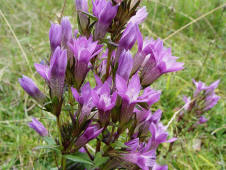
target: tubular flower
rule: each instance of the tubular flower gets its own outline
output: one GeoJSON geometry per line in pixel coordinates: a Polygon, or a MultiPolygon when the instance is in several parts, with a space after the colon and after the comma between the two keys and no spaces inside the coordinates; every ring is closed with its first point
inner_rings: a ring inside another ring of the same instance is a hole
{"type": "Polygon", "coordinates": [[[81,12],[85,12],[88,13],[88,1],[86,0],[75,0],[76,9],[78,14],[79,24],[81,27],[82,32],[85,33],[89,24],[89,20],[87,15],[81,12]]]}
{"type": "Polygon", "coordinates": [[[89,125],[81,136],[76,140],[75,144],[76,148],[80,148],[84,146],[86,144],[91,140],[95,138],[102,132],[103,128],[100,129],[98,125],[94,124],[95,125],[89,125]]]}
{"type": "Polygon", "coordinates": [[[137,138],[125,143],[126,146],[128,146],[127,151],[127,153],[122,153],[120,156],[120,158],[128,162],[130,162],[137,165],[138,166],[143,170],[148,170],[155,165],[156,161],[156,151],[154,150],[145,150],[145,146],[146,147],[144,143],[140,143],[139,140],[139,138],[137,138]]]}
{"type": "Polygon", "coordinates": [[[133,59],[131,54],[130,51],[124,51],[121,55],[119,59],[119,61],[118,68],[116,73],[122,77],[124,78],[124,80],[128,81],[130,74],[130,73],[132,69],[133,63],[133,59]]]}
{"type": "Polygon", "coordinates": [[[93,102],[98,109],[99,111],[99,116],[100,120],[102,123],[106,123],[109,119],[110,118],[109,113],[110,115],[110,110],[115,106],[117,97],[117,93],[115,91],[111,96],[111,93],[109,83],[110,82],[106,81],[105,82],[102,86],[97,88],[92,91],[92,98],[93,102]]]}
{"type": "Polygon", "coordinates": [[[168,166],[166,165],[162,165],[164,166],[159,165],[156,163],[153,168],[153,170],[168,170],[168,166]]]}
{"type": "Polygon", "coordinates": [[[136,15],[134,15],[134,16],[130,18],[129,22],[136,23],[134,24],[139,24],[143,23],[147,16],[148,16],[148,12],[147,11],[146,6],[143,6],[143,7],[139,9],[136,13],[136,15]]]}
{"type": "Polygon", "coordinates": [[[201,124],[203,124],[207,122],[209,120],[207,119],[203,116],[202,116],[198,119],[200,120],[196,123],[201,124]]]}
{"type": "Polygon", "coordinates": [[[156,123],[151,123],[150,127],[149,128],[150,131],[152,136],[151,137],[148,142],[147,146],[146,146],[147,148],[145,149],[150,148],[155,149],[162,143],[169,143],[173,142],[177,140],[177,138],[172,138],[168,140],[167,141],[168,133],[169,132],[167,132],[165,127],[161,124],[163,123],[158,122],[158,123],[154,124],[156,123]]]}
{"type": "Polygon", "coordinates": [[[91,36],[88,40],[86,37],[80,37],[77,39],[73,39],[72,43],[69,44],[69,46],[73,53],[74,54],[75,62],[74,74],[77,87],[80,87],[86,76],[89,70],[89,67],[90,61],[93,57],[97,55],[101,52],[101,48],[97,43],[97,41],[95,42],[94,43],[91,36]]]}
{"type": "Polygon", "coordinates": [[[39,122],[36,118],[32,118],[32,122],[31,122],[28,124],[30,128],[34,129],[40,136],[48,136],[48,132],[41,122],[39,122]]]}
{"type": "MultiPolygon", "coordinates": [[[[116,63],[117,63],[121,54],[124,50],[130,50],[132,48],[136,41],[138,41],[139,46],[142,43],[141,39],[142,41],[142,35],[139,29],[139,28],[138,24],[130,22],[126,27],[119,42],[119,46],[116,52],[115,64],[116,63]]],[[[137,47],[139,48],[141,47],[137,47]]]]}
{"type": "Polygon", "coordinates": [[[93,12],[94,16],[96,16],[98,20],[95,26],[95,30],[94,37],[95,40],[102,39],[105,35],[107,32],[109,26],[111,25],[112,21],[116,15],[117,14],[118,6],[119,5],[113,6],[113,5],[111,1],[101,0],[92,0],[93,6],[93,12]]]}
{"type": "Polygon", "coordinates": [[[19,79],[19,82],[23,89],[33,98],[38,102],[42,104],[43,104],[46,98],[46,96],[41,92],[33,81],[28,77],[23,75],[23,77],[19,79]]]}
{"type": "MultiPolygon", "coordinates": [[[[217,87],[220,81],[218,80],[214,82],[209,86],[206,86],[205,83],[201,82],[202,81],[196,82],[194,79],[193,81],[194,85],[195,83],[196,89],[194,93],[194,97],[196,97],[200,96],[200,97],[204,95],[204,104],[195,104],[198,105],[197,107],[201,108],[202,111],[206,111],[210,109],[216,105],[220,98],[220,96],[217,96],[214,91],[217,87]]],[[[201,100],[200,102],[202,102],[201,100]]]]}
{"type": "Polygon", "coordinates": [[[56,97],[59,99],[61,99],[63,93],[64,85],[65,75],[67,64],[67,51],[65,50],[61,50],[60,47],[57,47],[52,56],[50,61],[50,65],[49,67],[45,65],[39,64],[35,64],[36,71],[46,80],[51,90],[51,96],[52,98],[56,97]]]}
{"type": "Polygon", "coordinates": [[[196,82],[197,81],[193,80],[194,85],[195,83],[196,89],[194,93],[194,97],[196,97],[195,102],[194,108],[198,109],[199,113],[203,113],[203,112],[208,110],[215,106],[220,98],[220,96],[217,96],[214,92],[218,85],[220,81],[218,80],[214,82],[209,86],[206,86],[205,83],[201,82],[202,81],[196,82]]]}
{"type": "Polygon", "coordinates": [[[50,45],[52,53],[53,53],[58,46],[61,46],[62,36],[62,29],[61,25],[57,24],[53,24],[55,23],[51,24],[51,27],[49,31],[49,35],[50,45]]]}
{"type": "Polygon", "coordinates": [[[157,40],[152,40],[150,46],[150,55],[144,65],[143,69],[141,73],[141,84],[144,86],[150,85],[151,84],[163,74],[170,72],[174,72],[183,69],[183,63],[177,62],[176,61],[177,57],[172,56],[171,54],[171,50],[169,47],[168,49],[163,46],[163,41],[159,39],[157,40]]]}
{"type": "Polygon", "coordinates": [[[72,31],[71,24],[68,18],[69,17],[63,17],[61,21],[62,33],[62,43],[64,47],[67,47],[67,43],[71,41],[72,37],[72,31]]]}
{"type": "Polygon", "coordinates": [[[149,128],[151,123],[155,123],[155,124],[159,122],[161,118],[162,112],[159,108],[156,112],[155,111],[152,115],[151,111],[144,109],[140,110],[136,109],[135,111],[136,115],[136,119],[137,125],[135,131],[137,135],[138,131],[141,135],[147,135],[149,132],[149,128]]]}
{"type": "Polygon", "coordinates": [[[127,83],[121,76],[117,75],[116,76],[116,86],[118,95],[121,96],[122,100],[121,120],[122,123],[126,123],[130,118],[136,104],[137,103],[145,103],[149,105],[150,105],[158,101],[159,97],[160,94],[154,95],[153,94],[153,90],[151,90],[148,88],[147,87],[144,91],[144,94],[140,96],[140,92],[141,88],[140,81],[138,74],[135,74],[129,81],[128,86],[127,83]]]}
{"type": "Polygon", "coordinates": [[[76,100],[81,106],[82,107],[81,112],[79,119],[80,124],[82,121],[83,123],[84,118],[88,116],[89,115],[91,111],[94,106],[92,99],[91,93],[92,95],[92,90],[89,83],[86,83],[81,89],[81,91],[80,96],[78,92],[75,88],[71,88],[72,92],[73,95],[76,100]]]}
{"type": "Polygon", "coordinates": [[[125,29],[119,42],[119,46],[116,53],[116,61],[114,62],[118,62],[118,60],[120,56],[124,49],[126,50],[130,50],[132,48],[136,41],[138,42],[138,49],[141,49],[143,45],[142,35],[139,29],[139,24],[141,24],[146,18],[148,14],[145,6],[137,11],[136,15],[135,15],[129,20],[128,24],[125,29]]]}

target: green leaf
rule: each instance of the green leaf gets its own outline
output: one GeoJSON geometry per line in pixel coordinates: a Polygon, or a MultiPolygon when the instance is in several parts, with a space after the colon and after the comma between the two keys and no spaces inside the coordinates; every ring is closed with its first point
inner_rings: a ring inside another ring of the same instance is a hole
{"type": "Polygon", "coordinates": [[[84,11],[79,11],[82,13],[86,15],[93,20],[96,21],[98,20],[97,17],[96,17],[93,15],[84,11]]]}
{"type": "Polygon", "coordinates": [[[99,152],[98,152],[95,157],[94,160],[95,167],[97,167],[97,168],[104,164],[107,160],[108,161],[109,158],[107,157],[103,157],[101,153],[99,152]]]}
{"type": "Polygon", "coordinates": [[[73,155],[64,155],[65,158],[70,160],[74,162],[77,162],[86,164],[93,165],[93,162],[87,159],[85,155],[81,153],[77,153],[73,155]]]}
{"type": "Polygon", "coordinates": [[[45,136],[44,138],[43,136],[44,141],[49,145],[55,145],[56,146],[57,145],[54,139],[50,137],[45,136]]]}
{"type": "Polygon", "coordinates": [[[110,145],[114,148],[118,147],[123,148],[128,148],[128,146],[127,146],[123,143],[119,141],[117,141],[115,142],[110,145]]]}
{"type": "Polygon", "coordinates": [[[41,146],[38,146],[33,149],[48,149],[58,151],[60,151],[59,146],[55,145],[45,145],[41,146]]]}

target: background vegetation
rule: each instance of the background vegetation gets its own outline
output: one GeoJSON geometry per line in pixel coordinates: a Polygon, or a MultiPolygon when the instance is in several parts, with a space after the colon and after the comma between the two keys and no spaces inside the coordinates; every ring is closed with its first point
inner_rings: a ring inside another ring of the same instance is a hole
{"type": "MultiPolygon", "coordinates": [[[[174,55],[180,57],[180,61],[185,62],[185,69],[175,74],[169,74],[161,78],[154,84],[154,88],[163,90],[160,102],[154,107],[163,109],[163,121],[165,125],[172,116],[175,111],[183,105],[182,99],[183,95],[191,95],[193,86],[192,78],[203,81],[209,84],[217,79],[221,79],[217,94],[221,96],[220,102],[209,112],[207,117],[210,119],[207,124],[199,127],[192,134],[187,134],[182,138],[179,139],[172,152],[165,158],[160,158],[159,162],[168,164],[170,169],[225,169],[226,151],[226,136],[225,132],[226,126],[226,109],[225,105],[226,93],[226,57],[225,53],[226,35],[225,26],[226,21],[225,4],[225,0],[143,0],[143,3],[148,7],[149,15],[142,29],[145,34],[151,37],[155,38],[159,37],[165,40],[165,45],[171,47],[174,55]]],[[[54,122],[49,114],[44,112],[37,108],[34,101],[25,94],[19,85],[18,80],[23,74],[34,78],[41,88],[44,83],[35,71],[33,64],[49,57],[49,48],[48,33],[50,25],[50,21],[56,21],[59,15],[63,5],[63,1],[51,0],[2,0],[0,3],[0,169],[10,169],[14,168],[21,169],[49,169],[54,166],[54,158],[48,156],[48,150],[34,148],[43,144],[39,136],[26,125],[31,116],[41,117],[41,121],[48,127],[54,126],[54,122]]],[[[73,0],[67,0],[64,15],[75,16],[74,5],[73,0]]],[[[70,19],[75,29],[76,23],[72,16],[70,19]]],[[[169,131],[173,132],[174,124],[171,124],[169,131]]],[[[163,147],[162,152],[166,152],[168,145],[163,147]]]]}

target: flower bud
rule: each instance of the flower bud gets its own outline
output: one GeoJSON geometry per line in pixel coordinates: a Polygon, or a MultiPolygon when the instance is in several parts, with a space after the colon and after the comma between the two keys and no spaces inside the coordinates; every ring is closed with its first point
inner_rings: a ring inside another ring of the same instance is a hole
{"type": "Polygon", "coordinates": [[[62,45],[65,47],[67,47],[67,43],[72,39],[72,29],[71,24],[68,18],[69,17],[63,17],[61,21],[62,33],[62,45]]]}
{"type": "Polygon", "coordinates": [[[88,1],[86,0],[75,0],[75,3],[78,16],[79,21],[79,25],[83,34],[85,34],[86,33],[89,22],[88,16],[85,14],[81,12],[87,12],[88,14],[88,1]]]}
{"type": "Polygon", "coordinates": [[[30,128],[34,129],[40,136],[47,136],[48,134],[48,132],[42,123],[37,120],[38,119],[32,118],[32,122],[31,122],[28,124],[30,128]]]}
{"type": "Polygon", "coordinates": [[[50,66],[48,74],[49,78],[49,83],[51,90],[51,96],[52,98],[56,96],[59,100],[62,97],[64,85],[65,75],[67,64],[67,51],[65,50],[61,50],[58,46],[54,53],[52,57],[51,58],[50,62],[50,66]]]}
{"type": "Polygon", "coordinates": [[[133,65],[133,59],[131,54],[130,51],[124,51],[121,55],[119,59],[119,61],[118,68],[116,73],[122,77],[127,81],[128,81],[133,65]]]}
{"type": "Polygon", "coordinates": [[[103,38],[107,32],[108,27],[109,27],[117,13],[118,7],[118,5],[114,6],[113,5],[111,1],[101,0],[94,0],[92,1],[93,5],[93,13],[98,19],[97,24],[96,22],[95,28],[94,39],[97,40],[103,38]]]}
{"type": "Polygon", "coordinates": [[[45,96],[38,88],[34,82],[29,77],[25,76],[23,76],[23,77],[19,79],[19,82],[23,89],[32,97],[38,102],[42,104],[43,103],[44,103],[46,97],[45,96]]]}
{"type": "Polygon", "coordinates": [[[53,24],[55,23],[51,24],[51,27],[49,31],[49,35],[50,45],[52,53],[54,52],[57,47],[57,46],[61,46],[62,34],[62,29],[61,25],[57,24],[53,24]]]}

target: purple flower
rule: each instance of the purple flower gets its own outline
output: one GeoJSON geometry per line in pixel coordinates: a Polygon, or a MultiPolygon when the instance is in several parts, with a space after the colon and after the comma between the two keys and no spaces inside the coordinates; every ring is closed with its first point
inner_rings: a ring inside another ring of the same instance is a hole
{"type": "Polygon", "coordinates": [[[166,165],[161,165],[163,166],[156,164],[158,163],[156,163],[153,168],[152,170],[168,170],[168,166],[166,165]]]}
{"type": "Polygon", "coordinates": [[[165,127],[161,124],[163,123],[156,123],[158,124],[151,123],[150,127],[149,128],[150,131],[152,136],[151,137],[149,140],[149,141],[146,147],[146,150],[151,149],[149,148],[155,149],[160,145],[158,144],[165,143],[169,143],[173,142],[177,140],[177,138],[172,138],[168,140],[167,141],[168,133],[169,132],[167,132],[165,127]]]}
{"type": "MultiPolygon", "coordinates": [[[[125,143],[125,145],[129,147],[126,149],[127,153],[124,153],[120,154],[120,158],[128,162],[134,163],[135,164],[141,168],[141,169],[148,170],[151,168],[157,170],[163,170],[167,169],[167,165],[161,166],[156,163],[156,150],[159,144],[165,142],[174,142],[177,138],[173,138],[169,140],[167,140],[168,134],[165,130],[166,130],[164,126],[160,123],[150,123],[149,122],[150,126],[151,137],[146,144],[146,142],[140,142],[138,138],[136,138],[132,140],[125,143]]],[[[161,116],[159,116],[159,111],[157,112],[158,116],[155,115],[153,119],[159,120],[161,116]]]]}
{"type": "Polygon", "coordinates": [[[214,107],[218,102],[220,98],[220,96],[215,95],[217,94],[214,94],[207,96],[205,100],[207,100],[205,102],[205,106],[204,111],[206,111],[214,107]]]}
{"type": "Polygon", "coordinates": [[[172,56],[170,48],[168,48],[168,49],[163,46],[163,41],[159,39],[157,40],[152,40],[152,41],[150,45],[150,55],[146,62],[142,71],[141,76],[142,82],[140,83],[144,86],[147,86],[151,84],[163,74],[170,72],[174,72],[183,69],[183,63],[176,62],[177,57],[173,56],[172,56]]]}
{"type": "Polygon", "coordinates": [[[80,123],[83,122],[84,118],[88,116],[89,115],[91,111],[94,106],[92,99],[92,90],[89,83],[86,83],[81,89],[81,91],[80,96],[78,92],[75,88],[71,88],[72,92],[73,95],[76,100],[80,104],[82,109],[81,110],[80,116],[79,117],[79,121],[80,123]]]}
{"type": "Polygon", "coordinates": [[[202,115],[197,123],[199,124],[203,124],[207,122],[209,120],[207,119],[203,116],[202,115]]]}
{"type": "Polygon", "coordinates": [[[92,91],[92,98],[93,102],[98,109],[99,111],[99,118],[102,123],[106,123],[110,118],[109,113],[110,115],[110,110],[115,106],[117,97],[117,93],[115,91],[111,96],[111,91],[110,86],[108,81],[105,81],[105,82],[102,86],[97,88],[92,91]]]}
{"type": "Polygon", "coordinates": [[[137,122],[137,125],[135,130],[135,134],[139,132],[139,134],[144,135],[144,136],[148,135],[149,131],[149,130],[151,123],[155,123],[156,124],[160,121],[162,113],[163,112],[159,109],[155,112],[152,114],[151,111],[144,109],[140,110],[136,109],[138,110],[135,110],[137,122]]]}
{"type": "Polygon", "coordinates": [[[62,29],[61,25],[57,24],[53,24],[55,23],[51,24],[51,27],[49,31],[49,36],[50,44],[52,52],[53,53],[58,46],[61,46],[62,36],[62,29]]]}
{"type": "Polygon", "coordinates": [[[123,52],[120,57],[119,59],[118,68],[116,73],[122,77],[127,81],[128,81],[130,74],[130,73],[132,69],[133,63],[133,59],[131,54],[130,51],[123,51],[123,52]]]}
{"type": "Polygon", "coordinates": [[[140,143],[138,138],[137,138],[125,143],[128,147],[127,149],[127,153],[122,153],[120,156],[120,158],[128,162],[130,162],[137,165],[138,166],[143,170],[148,170],[152,167],[153,167],[156,161],[156,151],[154,150],[144,150],[145,146],[145,144],[144,143],[140,143]]]}
{"type": "Polygon", "coordinates": [[[32,117],[32,122],[31,122],[28,124],[30,128],[34,129],[40,136],[47,136],[48,134],[48,132],[41,122],[40,123],[37,119],[33,118],[32,117]]]}
{"type": "Polygon", "coordinates": [[[144,22],[144,21],[148,15],[147,11],[146,6],[143,6],[143,7],[139,9],[136,13],[136,15],[135,15],[131,18],[130,19],[128,23],[131,22],[136,24],[140,24],[144,22]]]}
{"type": "Polygon", "coordinates": [[[147,15],[146,7],[143,7],[137,11],[136,15],[132,17],[129,21],[127,26],[122,35],[119,42],[119,46],[116,53],[116,60],[115,62],[117,63],[120,56],[124,49],[126,50],[130,50],[132,48],[136,41],[138,42],[138,49],[141,49],[143,45],[143,42],[142,35],[139,29],[139,24],[140,24],[144,21],[148,14],[147,15]]]}
{"type": "Polygon", "coordinates": [[[98,42],[93,42],[93,41],[91,36],[88,40],[86,37],[80,37],[77,39],[73,39],[72,43],[69,44],[69,46],[72,51],[74,55],[75,61],[75,68],[74,72],[76,84],[78,88],[80,87],[86,76],[89,70],[89,67],[90,61],[94,56],[98,55],[101,51],[102,50],[98,44],[98,42]]]}
{"type": "Polygon", "coordinates": [[[46,96],[41,92],[33,81],[28,77],[23,75],[23,77],[19,79],[19,82],[23,89],[32,97],[37,101],[42,104],[43,104],[46,98],[46,96]]]}
{"type": "Polygon", "coordinates": [[[95,40],[103,38],[107,32],[108,27],[109,27],[117,13],[118,7],[118,5],[114,6],[113,5],[111,1],[101,0],[92,0],[93,6],[93,13],[98,19],[97,24],[96,22],[95,29],[94,38],[95,40]]]}
{"type": "Polygon", "coordinates": [[[85,33],[87,29],[89,22],[88,16],[85,14],[81,12],[85,12],[88,13],[88,1],[86,0],[75,0],[76,9],[78,14],[79,24],[81,27],[82,32],[85,33]]]}
{"type": "Polygon", "coordinates": [[[67,47],[67,43],[72,39],[72,29],[71,24],[68,18],[69,17],[63,17],[61,21],[62,33],[62,43],[64,47],[67,47]]]}
{"type": "Polygon", "coordinates": [[[56,97],[59,99],[62,97],[64,85],[65,75],[67,64],[67,51],[65,50],[61,50],[60,47],[57,47],[52,56],[50,61],[50,65],[49,67],[45,65],[39,64],[35,64],[36,71],[46,80],[51,90],[51,96],[52,98],[56,97]]]}
{"type": "Polygon", "coordinates": [[[132,71],[132,75],[133,74],[139,70],[147,57],[146,56],[150,54],[151,50],[151,48],[152,40],[151,40],[147,38],[144,41],[141,35],[140,39],[140,43],[138,40],[138,50],[135,56],[134,57],[134,63],[132,71]]]}
{"type": "Polygon", "coordinates": [[[148,170],[152,167],[154,166],[156,159],[156,155],[155,150],[150,150],[152,151],[145,152],[141,153],[143,152],[132,152],[124,154],[121,154],[121,159],[125,160],[126,161],[130,162],[137,165],[138,166],[143,170],[148,170]]]}
{"type": "Polygon", "coordinates": [[[133,24],[135,23],[130,22],[127,26],[123,33],[121,38],[119,42],[119,46],[116,53],[116,58],[115,62],[117,63],[121,54],[123,51],[124,50],[130,50],[138,39],[138,44],[142,43],[142,36],[140,31],[139,28],[138,24],[133,24]]]}
{"type": "Polygon", "coordinates": [[[80,148],[86,144],[91,140],[95,138],[102,132],[103,128],[100,129],[98,125],[94,124],[95,125],[89,125],[80,137],[76,140],[75,144],[76,148],[80,148]]]}
{"type": "Polygon", "coordinates": [[[140,96],[140,92],[141,88],[140,81],[138,74],[135,74],[130,80],[127,86],[127,82],[121,77],[122,76],[116,75],[116,84],[117,92],[122,99],[122,107],[120,117],[121,115],[121,123],[126,123],[130,118],[136,103],[145,103],[149,105],[150,105],[158,101],[160,93],[158,91],[156,96],[156,94],[153,95],[153,91],[155,93],[152,89],[147,88],[144,90],[144,94],[140,96]]]}
{"type": "Polygon", "coordinates": [[[195,83],[196,89],[194,93],[194,97],[195,97],[199,99],[196,99],[196,107],[201,107],[202,112],[203,111],[206,111],[210,109],[216,105],[220,98],[220,96],[217,96],[214,92],[214,91],[217,87],[220,81],[218,80],[214,82],[209,86],[206,86],[205,83],[201,82],[202,81],[196,82],[194,79],[193,81],[194,85],[195,83]],[[197,97],[201,97],[201,101],[199,101],[200,99],[197,97]],[[203,102],[204,100],[204,104],[203,102]]]}

